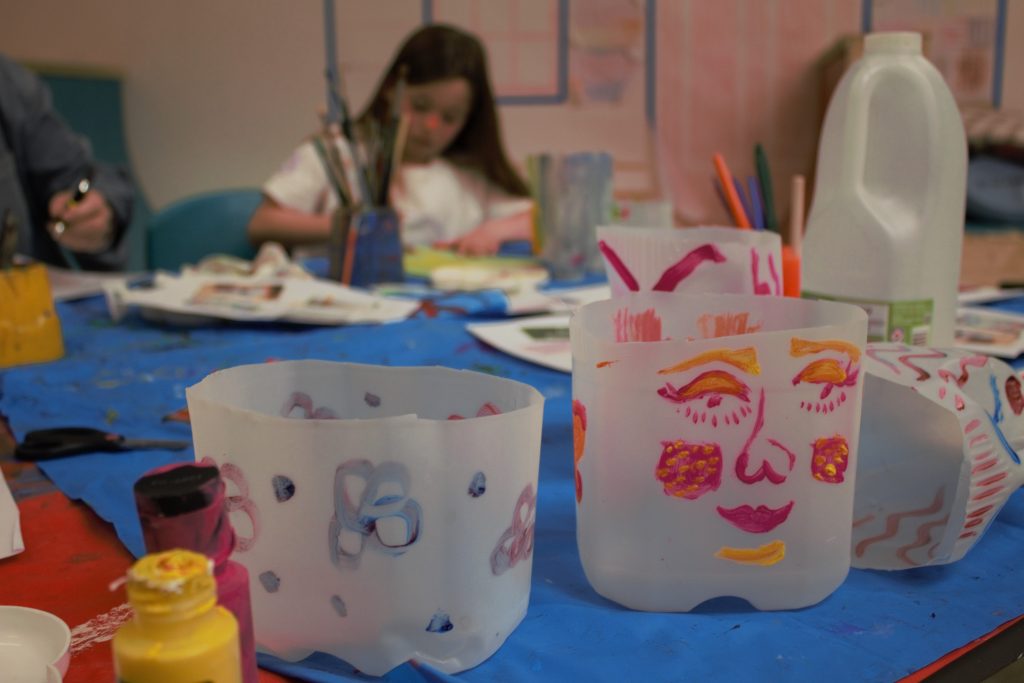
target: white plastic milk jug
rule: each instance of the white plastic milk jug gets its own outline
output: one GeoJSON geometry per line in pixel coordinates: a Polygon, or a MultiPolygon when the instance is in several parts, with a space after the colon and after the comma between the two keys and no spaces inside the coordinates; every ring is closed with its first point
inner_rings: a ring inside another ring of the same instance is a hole
{"type": "Polygon", "coordinates": [[[889,341],[942,347],[952,345],[963,234],[966,173],[966,143],[963,125],[955,101],[938,71],[922,56],[920,34],[893,32],[866,35],[864,55],[844,74],[830,102],[819,145],[815,191],[802,249],[803,296],[849,301],[863,306],[869,314],[869,341],[889,341]]]}

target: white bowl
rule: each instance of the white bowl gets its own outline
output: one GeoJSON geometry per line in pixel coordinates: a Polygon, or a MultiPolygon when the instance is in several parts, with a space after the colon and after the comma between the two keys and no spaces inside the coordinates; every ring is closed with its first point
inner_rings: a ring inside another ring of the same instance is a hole
{"type": "Polygon", "coordinates": [[[55,615],[37,609],[18,606],[0,606],[0,670],[6,671],[5,676],[16,676],[10,681],[53,681],[54,671],[46,671],[52,668],[61,677],[66,673],[70,659],[71,632],[66,623],[55,615]]]}

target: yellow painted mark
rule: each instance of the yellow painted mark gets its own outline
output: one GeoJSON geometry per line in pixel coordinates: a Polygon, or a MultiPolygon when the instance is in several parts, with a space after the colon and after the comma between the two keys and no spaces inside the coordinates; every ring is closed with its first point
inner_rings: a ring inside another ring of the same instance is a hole
{"type": "Polygon", "coordinates": [[[836,385],[840,385],[847,380],[847,374],[845,369],[839,361],[830,358],[816,360],[812,362],[799,373],[796,378],[799,382],[816,383],[831,383],[836,385]]]}
{"type": "Polygon", "coordinates": [[[723,547],[714,554],[716,558],[723,559],[742,564],[766,566],[771,566],[783,560],[785,556],[785,543],[779,539],[755,548],[741,548],[723,547]]]}
{"type": "Polygon", "coordinates": [[[861,351],[855,344],[842,340],[830,340],[816,341],[797,338],[791,338],[790,356],[799,357],[830,350],[845,353],[855,362],[859,361],[861,351]]]}
{"type": "Polygon", "coordinates": [[[659,370],[658,374],[664,375],[682,372],[698,366],[717,361],[726,363],[750,374],[759,375],[761,371],[758,361],[756,348],[746,347],[739,349],[715,349],[704,352],[675,365],[659,370]]]}

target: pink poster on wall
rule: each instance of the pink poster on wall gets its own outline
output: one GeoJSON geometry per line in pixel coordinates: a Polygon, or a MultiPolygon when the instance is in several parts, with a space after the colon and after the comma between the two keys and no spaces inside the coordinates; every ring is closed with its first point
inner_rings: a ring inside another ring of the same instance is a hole
{"type": "Polygon", "coordinates": [[[791,176],[800,173],[811,178],[821,117],[822,80],[815,64],[843,36],[860,33],[861,3],[842,0],[789,0],[782,2],[743,1],[720,3],[684,0],[658,3],[657,40],[658,87],[656,113],[660,159],[664,181],[674,201],[677,215],[686,224],[729,224],[731,219],[714,195],[712,154],[721,153],[740,182],[755,173],[753,149],[758,141],[764,145],[775,181],[775,201],[781,221],[788,215],[787,190],[791,176]]]}

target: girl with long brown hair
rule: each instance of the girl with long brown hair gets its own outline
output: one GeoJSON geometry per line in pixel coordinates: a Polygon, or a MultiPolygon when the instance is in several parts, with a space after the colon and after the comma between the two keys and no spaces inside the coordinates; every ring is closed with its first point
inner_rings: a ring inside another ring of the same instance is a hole
{"type": "MultiPolygon", "coordinates": [[[[395,96],[401,98],[400,109],[408,124],[402,158],[390,188],[389,202],[400,213],[404,244],[441,246],[472,254],[494,254],[503,242],[529,238],[531,229],[531,206],[526,185],[509,162],[504,149],[484,49],[478,39],[461,29],[444,25],[428,25],[409,35],[385,72],[373,97],[356,121],[356,132],[380,131],[387,125],[395,96]]],[[[337,203],[321,158],[307,141],[263,187],[265,199],[248,226],[252,241],[275,240],[289,245],[327,241],[331,212],[337,203]]],[[[345,165],[351,170],[351,152],[344,144],[345,165]]]]}

